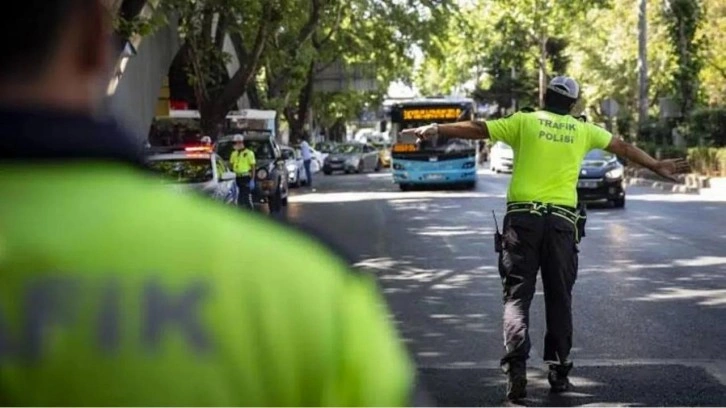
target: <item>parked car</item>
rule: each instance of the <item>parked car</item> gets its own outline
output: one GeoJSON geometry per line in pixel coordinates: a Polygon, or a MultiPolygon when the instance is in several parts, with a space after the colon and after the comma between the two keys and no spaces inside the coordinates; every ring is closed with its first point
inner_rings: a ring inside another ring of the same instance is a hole
{"type": "Polygon", "coordinates": [[[320,155],[320,163],[323,163],[328,154],[332,152],[336,145],[336,143],[328,141],[324,142],[319,142],[315,144],[314,148],[320,155]]]}
{"type": "Polygon", "coordinates": [[[577,189],[579,201],[587,203],[600,202],[607,202],[612,204],[616,208],[622,208],[625,206],[626,196],[624,184],[624,167],[619,161],[617,157],[611,153],[597,149],[589,152],[585,157],[582,164],[577,189]]]}
{"type": "Polygon", "coordinates": [[[199,192],[215,200],[228,204],[237,204],[238,190],[235,180],[235,173],[230,170],[222,158],[209,150],[179,147],[171,147],[169,148],[155,148],[150,151],[146,159],[148,168],[161,176],[163,180],[171,185],[178,191],[194,191],[199,192]]]}
{"type": "Polygon", "coordinates": [[[374,143],[373,145],[378,149],[379,153],[379,160],[382,167],[389,168],[391,165],[391,143],[374,143]]]}
{"type": "Polygon", "coordinates": [[[380,163],[378,150],[373,146],[369,144],[347,143],[338,145],[326,159],[323,166],[323,171],[327,176],[336,171],[343,171],[346,173],[356,172],[361,173],[368,170],[379,171],[381,167],[380,163]]]}
{"type": "MultiPolygon", "coordinates": [[[[314,147],[310,146],[311,154],[312,158],[311,169],[311,173],[319,172],[322,167],[324,161],[328,154],[324,154],[314,148],[314,147]]],[[[294,148],[300,152],[300,145],[295,145],[294,148]]]]}
{"type": "MultiPolygon", "coordinates": [[[[289,178],[287,169],[279,146],[276,142],[271,132],[262,130],[245,130],[237,132],[245,136],[245,145],[255,153],[256,161],[256,170],[253,194],[253,201],[268,205],[270,212],[279,212],[288,203],[289,186],[288,182],[289,178]]],[[[216,152],[228,161],[233,149],[232,134],[219,139],[213,147],[216,152]]]]}
{"type": "Polygon", "coordinates": [[[491,147],[489,156],[490,160],[490,170],[497,173],[504,172],[511,172],[513,169],[513,151],[511,147],[505,143],[501,142],[497,142],[491,147]]]}
{"type": "Polygon", "coordinates": [[[292,187],[299,187],[300,185],[307,184],[307,177],[300,151],[288,146],[282,146],[281,151],[282,157],[285,161],[285,166],[288,172],[288,184],[292,187]]]}

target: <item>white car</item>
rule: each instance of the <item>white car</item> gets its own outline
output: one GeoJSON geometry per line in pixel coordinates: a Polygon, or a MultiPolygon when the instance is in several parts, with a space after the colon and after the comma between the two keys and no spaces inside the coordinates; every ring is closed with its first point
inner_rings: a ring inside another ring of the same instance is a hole
{"type": "Polygon", "coordinates": [[[496,142],[491,148],[489,157],[490,161],[490,170],[497,173],[504,172],[511,172],[513,168],[513,151],[511,147],[505,143],[501,142],[496,142]]]}
{"type": "MultiPolygon", "coordinates": [[[[325,157],[328,155],[322,153],[311,146],[310,148],[311,152],[312,159],[311,166],[311,173],[315,173],[319,172],[322,168],[322,164],[324,163],[325,157]]],[[[294,148],[301,157],[301,153],[299,145],[294,148]]]]}
{"type": "Polygon", "coordinates": [[[288,182],[291,187],[298,187],[307,183],[307,176],[305,172],[302,158],[299,150],[286,146],[281,146],[281,151],[282,157],[285,161],[285,166],[288,172],[288,182]]]}

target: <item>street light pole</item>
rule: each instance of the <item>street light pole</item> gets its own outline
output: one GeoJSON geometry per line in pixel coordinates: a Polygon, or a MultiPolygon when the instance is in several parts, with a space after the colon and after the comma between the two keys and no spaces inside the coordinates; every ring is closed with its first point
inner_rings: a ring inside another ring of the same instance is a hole
{"type": "Polygon", "coordinates": [[[639,9],[638,38],[638,43],[639,87],[639,96],[638,107],[639,113],[638,122],[640,128],[647,123],[649,106],[648,95],[648,90],[649,86],[648,81],[647,46],[647,0],[640,0],[639,9]]]}

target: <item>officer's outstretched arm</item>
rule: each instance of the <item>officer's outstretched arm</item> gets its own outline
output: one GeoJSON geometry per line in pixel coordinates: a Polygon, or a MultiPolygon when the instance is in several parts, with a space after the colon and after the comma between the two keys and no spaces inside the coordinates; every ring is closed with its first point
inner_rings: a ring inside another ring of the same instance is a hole
{"type": "Polygon", "coordinates": [[[438,125],[439,131],[439,135],[449,138],[454,138],[474,140],[486,139],[490,137],[486,123],[482,121],[466,121],[464,122],[460,122],[438,125]]]}
{"type": "Polygon", "coordinates": [[[489,132],[485,122],[469,121],[460,122],[445,124],[434,124],[416,128],[406,129],[401,132],[402,135],[407,135],[419,137],[423,139],[430,137],[443,136],[443,137],[473,140],[485,139],[489,138],[489,132]]]}
{"type": "Polygon", "coordinates": [[[661,176],[674,182],[679,181],[673,176],[680,174],[690,172],[690,167],[688,163],[685,159],[657,160],[639,148],[618,138],[613,137],[606,150],[618,156],[627,158],[627,159],[651,170],[661,176]]]}

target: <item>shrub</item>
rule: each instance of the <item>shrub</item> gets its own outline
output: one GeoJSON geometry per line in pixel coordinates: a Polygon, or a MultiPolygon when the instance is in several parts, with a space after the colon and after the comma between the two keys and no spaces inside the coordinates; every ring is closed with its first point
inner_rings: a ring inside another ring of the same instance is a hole
{"type": "Polygon", "coordinates": [[[726,148],[700,147],[688,149],[688,160],[694,171],[701,174],[709,176],[726,176],[726,148]]]}
{"type": "Polygon", "coordinates": [[[715,108],[703,108],[694,110],[689,117],[687,124],[692,140],[697,143],[702,139],[706,145],[716,147],[722,147],[726,146],[726,107],[717,107],[715,108]]]}
{"type": "Polygon", "coordinates": [[[686,149],[673,146],[664,146],[651,142],[647,143],[639,142],[635,145],[650,155],[654,157],[658,157],[658,151],[660,151],[660,159],[681,158],[686,157],[688,153],[686,149]]]}

